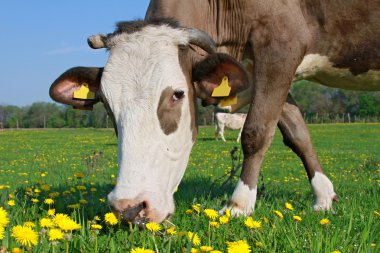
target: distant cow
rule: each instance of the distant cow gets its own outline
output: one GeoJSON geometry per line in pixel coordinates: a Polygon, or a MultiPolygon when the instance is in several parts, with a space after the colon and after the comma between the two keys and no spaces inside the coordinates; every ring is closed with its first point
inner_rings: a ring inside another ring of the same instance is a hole
{"type": "Polygon", "coordinates": [[[225,138],[224,137],[224,129],[227,128],[233,130],[240,130],[236,141],[239,142],[241,137],[241,134],[247,114],[241,113],[236,113],[234,114],[226,113],[219,112],[215,114],[215,140],[218,140],[218,136],[220,135],[222,140],[226,142],[225,138]]]}

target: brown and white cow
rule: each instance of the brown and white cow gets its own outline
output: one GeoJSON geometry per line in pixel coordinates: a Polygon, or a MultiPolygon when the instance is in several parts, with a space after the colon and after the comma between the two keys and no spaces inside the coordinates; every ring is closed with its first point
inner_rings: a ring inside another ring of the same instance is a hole
{"type": "Polygon", "coordinates": [[[311,143],[308,131],[297,107],[288,95],[289,88],[294,77],[317,81],[329,86],[362,90],[380,90],[380,15],[380,2],[373,0],[364,1],[295,0],[284,1],[270,0],[239,0],[201,1],[151,0],[145,22],[120,23],[115,33],[90,37],[89,44],[94,48],[108,48],[109,58],[105,68],[73,68],[62,75],[51,85],[50,94],[57,101],[79,107],[87,107],[101,100],[114,119],[118,135],[118,155],[119,173],[116,186],[108,197],[110,204],[127,220],[137,222],[144,218],[159,222],[174,211],[173,194],[184,173],[192,146],[196,137],[195,96],[202,98],[205,104],[218,104],[218,99],[211,97],[211,92],[225,76],[229,77],[233,95],[250,85],[242,99],[249,97],[250,108],[242,135],[242,144],[244,155],[243,169],[235,190],[225,208],[230,208],[233,214],[249,214],[253,212],[256,199],[258,178],[262,159],[273,138],[276,125],[278,125],[284,137],[284,141],[303,161],[316,198],[314,209],[330,209],[336,195],[331,182],[324,173],[311,143]],[[92,101],[73,99],[73,92],[79,88],[82,81],[87,83],[96,96],[92,101]],[[192,27],[208,32],[216,43],[217,54],[210,39],[202,32],[181,28],[192,27]],[[155,18],[175,18],[181,26],[171,25],[164,21],[156,22],[155,18]],[[234,60],[242,62],[243,66],[234,60]]]}
{"type": "Polygon", "coordinates": [[[239,130],[239,133],[236,141],[239,142],[241,137],[241,135],[247,114],[241,113],[236,113],[232,114],[230,113],[216,112],[215,115],[215,140],[218,140],[218,136],[220,135],[222,140],[226,142],[224,135],[224,130],[225,128],[233,130],[239,130]]]}

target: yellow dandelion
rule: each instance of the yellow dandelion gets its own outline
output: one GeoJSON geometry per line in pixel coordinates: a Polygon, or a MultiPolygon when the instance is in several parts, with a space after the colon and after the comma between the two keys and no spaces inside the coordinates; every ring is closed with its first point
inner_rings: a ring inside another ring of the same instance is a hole
{"type": "Polygon", "coordinates": [[[97,190],[97,189],[93,187],[89,190],[92,192],[96,192],[97,190]]]}
{"type": "Polygon", "coordinates": [[[261,242],[256,242],[255,245],[257,247],[263,247],[263,243],[261,242]]]}
{"type": "Polygon", "coordinates": [[[0,207],[0,227],[6,227],[8,225],[9,221],[8,214],[6,210],[4,208],[0,207]]]}
{"type": "Polygon", "coordinates": [[[376,243],[371,243],[370,246],[374,248],[375,246],[376,248],[376,243]]]}
{"type": "Polygon", "coordinates": [[[250,216],[244,221],[245,226],[251,229],[257,229],[261,228],[261,222],[259,221],[252,220],[254,219],[250,216]]]}
{"type": "Polygon", "coordinates": [[[146,224],[146,228],[150,231],[152,232],[156,232],[160,230],[161,230],[161,225],[157,223],[153,222],[150,222],[146,224]]]}
{"type": "Polygon", "coordinates": [[[219,223],[215,221],[212,221],[208,224],[210,224],[210,227],[217,228],[221,227],[220,226],[220,224],[219,223]]]}
{"type": "Polygon", "coordinates": [[[104,198],[100,198],[99,201],[103,203],[107,200],[104,198]]]}
{"type": "Polygon", "coordinates": [[[22,249],[18,248],[12,248],[10,252],[13,253],[23,253],[24,251],[22,249]]]}
{"type": "Polygon", "coordinates": [[[227,242],[227,252],[230,253],[249,253],[251,252],[250,247],[247,242],[246,240],[238,240],[240,241],[232,242],[227,242]]]}
{"type": "Polygon", "coordinates": [[[5,228],[0,226],[0,241],[4,239],[4,236],[5,228]]]}
{"type": "Polygon", "coordinates": [[[49,191],[50,190],[50,186],[48,185],[41,185],[41,189],[45,191],[49,191]]]}
{"type": "Polygon", "coordinates": [[[94,220],[99,221],[102,219],[98,216],[96,216],[95,215],[94,220]]]}
{"type": "Polygon", "coordinates": [[[302,218],[300,216],[294,215],[293,218],[294,221],[298,222],[302,221],[302,218]]]}
{"type": "Polygon", "coordinates": [[[193,204],[192,206],[193,210],[197,212],[198,213],[200,213],[200,210],[201,204],[193,204]]]}
{"type": "Polygon", "coordinates": [[[222,224],[227,224],[229,221],[229,217],[226,215],[222,215],[224,216],[220,216],[219,219],[219,223],[222,224]]]}
{"type": "Polygon", "coordinates": [[[28,227],[33,228],[36,226],[35,223],[34,223],[30,221],[26,221],[25,223],[24,221],[24,226],[28,227]]]}
{"type": "Polygon", "coordinates": [[[67,206],[69,209],[79,209],[80,208],[80,204],[78,203],[74,204],[71,204],[67,206]]]}
{"type": "Polygon", "coordinates": [[[10,206],[15,206],[15,201],[12,199],[10,200],[6,203],[10,206]]]}
{"type": "Polygon", "coordinates": [[[85,174],[84,176],[84,173],[78,172],[73,174],[75,175],[74,176],[79,179],[84,178],[85,174]]]}
{"type": "Polygon", "coordinates": [[[294,208],[292,204],[288,202],[285,203],[285,208],[292,211],[293,209],[294,211],[294,208]]]}
{"type": "Polygon", "coordinates": [[[177,232],[175,229],[174,225],[173,227],[168,228],[166,231],[167,234],[170,235],[175,235],[177,232]]]}
{"type": "Polygon", "coordinates": [[[330,223],[329,219],[325,218],[324,218],[320,220],[320,224],[325,226],[329,224],[330,223]]]}
{"type": "Polygon", "coordinates": [[[198,237],[197,233],[193,233],[189,231],[187,234],[188,239],[194,244],[192,245],[199,246],[201,242],[199,236],[198,237]]]}
{"type": "Polygon", "coordinates": [[[341,253],[341,251],[337,250],[335,250],[330,253],[341,253]]]}
{"type": "Polygon", "coordinates": [[[210,253],[222,253],[222,251],[217,250],[214,250],[210,251],[210,253]]]}
{"type": "Polygon", "coordinates": [[[379,218],[380,216],[380,212],[376,211],[374,211],[374,215],[378,216],[379,218]]]}
{"type": "Polygon", "coordinates": [[[38,241],[38,233],[33,230],[32,228],[24,226],[18,225],[14,227],[13,226],[11,236],[15,238],[17,242],[21,244],[23,246],[27,246],[29,247],[33,245],[37,245],[38,241]]]}
{"type": "Polygon", "coordinates": [[[97,230],[101,230],[102,228],[102,226],[98,224],[92,224],[91,227],[91,229],[97,230]]]}
{"type": "Polygon", "coordinates": [[[265,217],[262,218],[262,220],[265,221],[263,222],[268,224],[269,223],[269,219],[265,217]]]}
{"type": "Polygon", "coordinates": [[[106,213],[104,218],[105,222],[109,225],[116,225],[118,222],[118,220],[114,213],[110,212],[111,213],[106,213]]]}
{"type": "Polygon", "coordinates": [[[213,247],[209,246],[201,246],[200,249],[201,252],[209,252],[213,250],[213,247]]]}
{"type": "Polygon", "coordinates": [[[218,215],[217,211],[216,211],[213,209],[205,209],[203,212],[209,219],[214,220],[218,217],[218,215]]]}
{"type": "Polygon", "coordinates": [[[277,210],[273,211],[275,215],[281,219],[283,218],[283,214],[281,212],[277,210]]]}
{"type": "Polygon", "coordinates": [[[33,190],[35,191],[33,192],[37,193],[41,193],[41,190],[37,188],[33,190]]]}
{"type": "Polygon", "coordinates": [[[54,200],[51,198],[47,198],[49,199],[45,199],[44,202],[46,204],[50,205],[54,203],[54,200]]]}
{"type": "Polygon", "coordinates": [[[146,249],[138,247],[139,248],[135,248],[131,250],[131,253],[154,253],[154,251],[149,249],[146,249]]]}
{"type": "Polygon", "coordinates": [[[56,215],[54,222],[55,220],[55,224],[61,229],[66,232],[74,230],[77,230],[81,228],[80,224],[76,223],[75,221],[68,217],[56,219],[57,217],[56,215]]]}
{"type": "Polygon", "coordinates": [[[42,218],[39,223],[41,227],[46,228],[50,228],[54,227],[55,223],[54,225],[53,219],[52,221],[50,218],[42,218]]]}
{"type": "Polygon", "coordinates": [[[184,212],[187,214],[192,214],[193,212],[193,210],[189,209],[184,212]]]}
{"type": "Polygon", "coordinates": [[[49,209],[48,212],[49,217],[50,216],[54,216],[55,214],[55,209],[49,209]]]}
{"type": "Polygon", "coordinates": [[[50,229],[48,233],[49,239],[49,241],[53,241],[60,240],[64,238],[64,233],[59,229],[54,228],[50,229]]]}
{"type": "Polygon", "coordinates": [[[36,198],[32,198],[31,201],[34,203],[38,203],[40,201],[36,198]]]}
{"type": "Polygon", "coordinates": [[[226,209],[225,211],[225,215],[229,218],[231,217],[231,213],[230,209],[226,209]]]}

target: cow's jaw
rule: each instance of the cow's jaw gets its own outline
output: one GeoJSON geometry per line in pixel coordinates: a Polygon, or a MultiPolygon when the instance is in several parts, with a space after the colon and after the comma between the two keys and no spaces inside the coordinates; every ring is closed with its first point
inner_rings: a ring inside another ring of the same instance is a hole
{"type": "Polygon", "coordinates": [[[180,43],[186,35],[181,31],[163,27],[158,28],[147,27],[138,33],[127,35],[121,34],[112,39],[114,44],[110,49],[110,56],[103,73],[101,84],[101,90],[115,118],[118,132],[118,158],[119,172],[115,188],[107,197],[116,212],[128,217],[127,221],[137,221],[145,218],[150,221],[161,222],[170,214],[174,212],[174,206],[173,195],[184,174],[193,143],[193,124],[194,110],[189,110],[194,102],[188,84],[188,79],[184,74],[178,56],[178,48],[175,42],[180,43]],[[184,91],[184,97],[177,102],[172,93],[179,90],[184,91]],[[128,210],[139,213],[133,218],[128,216],[128,210]],[[168,41],[163,40],[164,36],[168,37],[168,41]]]}

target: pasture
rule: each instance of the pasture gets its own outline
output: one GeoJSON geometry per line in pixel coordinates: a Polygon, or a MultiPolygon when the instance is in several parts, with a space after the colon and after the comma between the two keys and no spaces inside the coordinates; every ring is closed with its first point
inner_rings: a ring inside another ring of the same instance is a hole
{"type": "Polygon", "coordinates": [[[213,216],[213,210],[219,210],[227,200],[238,178],[221,189],[219,178],[226,179],[232,164],[230,152],[236,145],[240,149],[240,144],[235,143],[238,131],[225,131],[227,143],[213,141],[213,127],[200,128],[197,142],[192,151],[186,174],[175,195],[177,209],[173,217],[158,227],[155,223],[147,229],[127,224],[110,224],[112,220],[104,215],[110,212],[106,199],[107,194],[112,188],[117,176],[117,140],[112,130],[80,129],[9,131],[0,132],[0,252],[18,252],[22,250],[32,252],[249,252],[380,252],[380,124],[333,124],[329,125],[310,125],[309,129],[320,160],[340,199],[340,203],[335,203],[333,212],[315,212],[311,209],[313,198],[306,174],[298,157],[282,144],[282,138],[277,132],[273,143],[264,160],[259,185],[260,191],[253,219],[213,216]],[[63,228],[57,224],[58,214],[67,214],[78,226],[63,228]],[[23,233],[17,234],[16,225],[22,225],[23,233]],[[49,220],[54,222],[50,225],[46,225],[49,220]]]}

